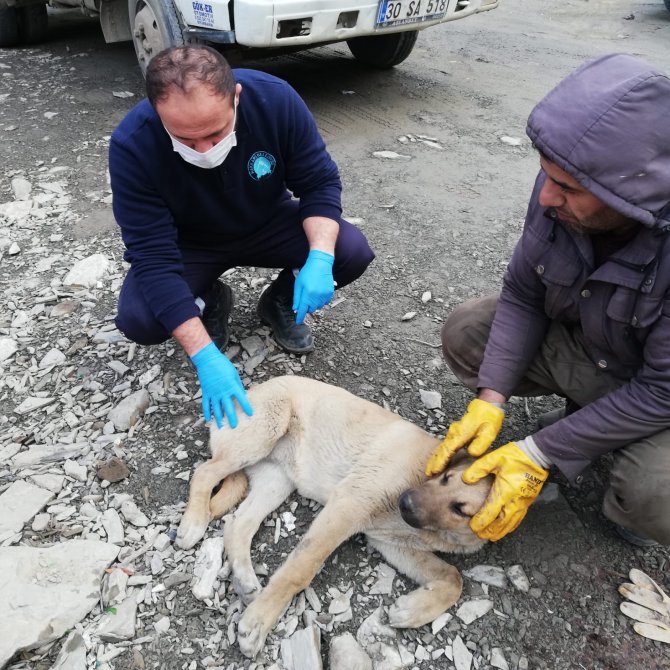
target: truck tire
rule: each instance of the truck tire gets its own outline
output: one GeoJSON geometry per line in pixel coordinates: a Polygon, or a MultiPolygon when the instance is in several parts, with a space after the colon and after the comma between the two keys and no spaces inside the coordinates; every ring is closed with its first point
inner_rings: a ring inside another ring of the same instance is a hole
{"type": "Polygon", "coordinates": [[[18,19],[15,7],[9,7],[0,9],[0,48],[5,47],[11,47],[19,44],[18,19]]]}
{"type": "Polygon", "coordinates": [[[39,42],[44,40],[46,36],[48,28],[48,17],[46,4],[36,4],[16,8],[18,23],[18,27],[19,39],[22,44],[30,44],[39,42]]]}
{"type": "Polygon", "coordinates": [[[396,33],[355,38],[347,40],[347,45],[355,58],[366,65],[381,69],[388,69],[404,61],[410,54],[417,40],[418,31],[407,31],[396,33]]]}
{"type": "Polygon", "coordinates": [[[182,33],[182,28],[177,14],[171,0],[129,0],[129,15],[132,37],[139,65],[144,76],[148,64],[152,57],[164,49],[175,46],[183,46],[185,42],[182,33]]]}

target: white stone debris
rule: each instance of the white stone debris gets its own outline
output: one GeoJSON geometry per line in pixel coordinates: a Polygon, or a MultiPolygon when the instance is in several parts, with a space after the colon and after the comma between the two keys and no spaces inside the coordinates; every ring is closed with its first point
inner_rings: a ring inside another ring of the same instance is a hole
{"type": "Polygon", "coordinates": [[[530,582],[521,565],[513,565],[508,568],[506,572],[508,579],[517,590],[526,593],[530,591],[530,582]]]}
{"type": "Polygon", "coordinates": [[[15,354],[19,347],[18,342],[10,337],[6,337],[2,336],[4,337],[0,337],[0,363],[9,359],[15,354]]]}
{"type": "Polygon", "coordinates": [[[31,182],[22,177],[16,177],[11,180],[11,188],[15,199],[19,201],[24,201],[29,199],[32,189],[31,182]]]}
{"type": "Polygon", "coordinates": [[[329,592],[332,599],[329,605],[328,612],[329,614],[338,615],[350,610],[350,600],[353,593],[353,586],[344,593],[333,587],[329,587],[329,592]]]}
{"type": "Polygon", "coordinates": [[[136,620],[138,603],[135,596],[131,594],[117,606],[107,608],[107,609],[100,621],[97,633],[101,640],[109,642],[117,642],[131,639],[135,636],[136,620]]]}
{"type": "Polygon", "coordinates": [[[140,417],[143,416],[150,403],[150,398],[149,394],[145,389],[141,389],[125,398],[112,409],[107,416],[108,420],[112,421],[116,429],[122,431],[129,430],[132,426],[136,424],[140,417]]]}
{"type": "Polygon", "coordinates": [[[30,479],[35,485],[48,490],[56,494],[60,492],[65,481],[65,477],[61,475],[47,473],[45,474],[39,474],[33,475],[30,479]]]}
{"type": "Polygon", "coordinates": [[[263,341],[258,335],[252,335],[243,339],[239,341],[241,346],[247,353],[251,358],[265,348],[263,341]]]}
{"type": "Polygon", "coordinates": [[[377,580],[370,589],[369,593],[372,595],[382,594],[383,595],[388,595],[392,593],[393,587],[393,582],[397,573],[392,567],[383,563],[378,565],[376,570],[377,576],[377,580]]]}
{"type": "Polygon", "coordinates": [[[422,293],[421,299],[422,303],[426,303],[430,301],[432,298],[432,294],[429,290],[422,293]]]}
{"type": "Polygon", "coordinates": [[[481,598],[483,599],[475,599],[465,602],[456,610],[455,614],[463,623],[467,625],[480,618],[490,611],[493,607],[494,603],[490,600],[481,598]]]}
{"type": "Polygon", "coordinates": [[[509,670],[509,665],[505,657],[501,648],[497,647],[493,647],[491,650],[490,662],[491,666],[500,670],[509,670]]]}
{"type": "Polygon", "coordinates": [[[372,659],[374,670],[399,670],[410,667],[414,662],[414,656],[410,654],[408,658],[403,656],[397,647],[388,644],[382,641],[369,644],[366,650],[372,659]]]}
{"type": "Polygon", "coordinates": [[[119,568],[114,568],[108,570],[103,579],[101,597],[102,603],[104,607],[112,606],[122,602],[126,598],[126,594],[129,578],[127,572],[119,568]]]}
{"type": "Polygon", "coordinates": [[[45,407],[54,403],[56,399],[48,397],[28,397],[14,409],[15,414],[23,415],[28,414],[45,407]]]}
{"type": "Polygon", "coordinates": [[[424,406],[428,409],[440,409],[441,407],[442,397],[440,393],[436,391],[427,390],[423,389],[419,389],[420,398],[424,406]]]}
{"type": "Polygon", "coordinates": [[[0,497],[0,543],[20,533],[25,523],[31,520],[54,496],[52,492],[21,480],[14,482],[0,497]]]}
{"type": "Polygon", "coordinates": [[[312,609],[317,613],[321,612],[322,606],[318,596],[312,586],[308,586],[304,592],[307,600],[312,609]]]}
{"type": "Polygon", "coordinates": [[[320,629],[316,626],[311,626],[297,631],[289,638],[281,640],[281,656],[283,665],[286,670],[322,670],[323,667],[320,650],[320,629]]]}
{"type": "Polygon", "coordinates": [[[68,635],[63,644],[56,660],[50,670],[86,670],[87,666],[86,659],[86,644],[81,634],[75,630],[68,635]]]}
{"type": "Polygon", "coordinates": [[[48,513],[42,513],[36,515],[33,520],[31,527],[32,530],[39,533],[45,530],[49,525],[52,516],[48,513]]]}
{"type": "Polygon", "coordinates": [[[23,200],[0,204],[0,215],[6,218],[11,223],[21,223],[27,219],[33,207],[33,201],[30,199],[26,200],[23,200]]]}
{"type": "Polygon", "coordinates": [[[170,627],[170,618],[166,616],[161,617],[161,618],[154,622],[154,628],[158,634],[164,634],[168,632],[170,627]]]}
{"type": "Polygon", "coordinates": [[[400,154],[394,151],[386,150],[376,151],[371,154],[376,158],[393,160],[404,159],[410,159],[411,157],[407,155],[400,154]]]}
{"type": "Polygon", "coordinates": [[[285,511],[280,514],[280,518],[285,528],[288,532],[292,532],[295,528],[295,524],[296,518],[290,511],[285,511]]]}
{"type": "Polygon", "coordinates": [[[345,633],[330,639],[329,660],[330,670],[373,670],[372,661],[355,639],[351,633],[345,633]]]}
{"type": "Polygon", "coordinates": [[[112,95],[115,97],[120,98],[129,98],[134,97],[134,93],[127,91],[113,91],[112,95]]]}
{"type": "Polygon", "coordinates": [[[149,519],[137,506],[132,500],[124,500],[121,505],[120,510],[126,521],[137,527],[145,527],[149,525],[149,519]]]}
{"type": "Polygon", "coordinates": [[[444,628],[449,621],[453,618],[452,614],[445,612],[438,616],[431,624],[431,630],[434,636],[435,635],[444,628]]]}
{"type": "Polygon", "coordinates": [[[453,660],[456,670],[470,670],[472,664],[473,654],[468,649],[460,636],[456,636],[453,642],[452,648],[453,660]]]}
{"type": "Polygon", "coordinates": [[[87,470],[86,466],[78,463],[78,462],[71,459],[67,459],[63,465],[63,469],[66,475],[71,477],[76,480],[82,482],[87,482],[87,470]]]}
{"type": "Polygon", "coordinates": [[[71,286],[94,287],[99,280],[105,275],[110,265],[109,259],[103,254],[98,253],[87,257],[77,262],[73,266],[63,279],[63,286],[71,286]]]}
{"type": "Polygon", "coordinates": [[[0,616],[0,667],[4,666],[13,655],[22,650],[32,649],[57,639],[83,619],[99,601],[100,582],[104,571],[117,556],[118,548],[107,543],[90,540],[70,540],[45,548],[21,546],[0,548],[0,602],[4,604],[0,616]],[[17,572],[16,565],[21,565],[21,570],[17,572]]]}
{"type": "Polygon", "coordinates": [[[415,317],[417,313],[415,311],[411,311],[406,313],[401,317],[401,321],[407,321],[411,320],[415,317]]]}
{"type": "Polygon", "coordinates": [[[356,634],[356,638],[359,644],[367,650],[368,645],[382,638],[395,641],[397,635],[396,630],[382,623],[382,617],[383,607],[378,607],[366,618],[358,629],[356,634]]]}
{"type": "Polygon", "coordinates": [[[518,138],[509,136],[502,136],[499,138],[501,142],[510,146],[520,146],[523,142],[522,138],[518,138]]]}
{"type": "Polygon", "coordinates": [[[193,572],[194,577],[191,586],[194,597],[200,600],[208,599],[213,596],[214,586],[218,573],[222,566],[222,560],[224,545],[224,537],[214,537],[212,538],[207,538],[203,541],[197,554],[193,572]]]}
{"type": "Polygon", "coordinates": [[[108,508],[102,513],[101,522],[103,527],[107,535],[108,542],[117,545],[124,545],[125,539],[124,528],[118,513],[115,508],[108,508]]]}
{"type": "Polygon", "coordinates": [[[121,376],[125,375],[129,370],[128,366],[117,360],[113,360],[108,362],[108,366],[118,374],[121,376]]]}
{"type": "Polygon", "coordinates": [[[503,568],[487,565],[477,565],[469,569],[463,571],[463,575],[475,581],[503,589],[508,587],[508,582],[503,568]]]}
{"type": "Polygon", "coordinates": [[[80,443],[66,444],[58,443],[56,444],[50,444],[36,445],[31,447],[27,450],[19,453],[12,458],[12,466],[17,469],[21,469],[30,466],[36,466],[48,463],[56,463],[67,459],[86,455],[90,449],[89,443],[80,443]]]}
{"type": "Polygon", "coordinates": [[[52,366],[61,365],[66,361],[66,357],[64,353],[56,348],[51,348],[40,361],[38,365],[38,369],[44,369],[52,366]]]}

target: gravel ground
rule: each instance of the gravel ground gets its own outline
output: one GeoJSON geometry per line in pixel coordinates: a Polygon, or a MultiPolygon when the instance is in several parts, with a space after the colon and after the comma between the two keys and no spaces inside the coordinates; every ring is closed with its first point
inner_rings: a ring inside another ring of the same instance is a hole
{"type": "MultiPolygon", "coordinates": [[[[579,488],[569,487],[557,472],[517,533],[472,555],[448,558],[467,575],[462,603],[491,603],[486,612],[473,621],[457,605],[435,625],[390,635],[378,626],[375,642],[366,634],[393,599],[413,586],[402,574],[390,581],[383,560],[358,537],[338,549],[306,593],[295,599],[256,661],[243,658],[235,644],[236,624],[242,606],[229,583],[225,562],[210,584],[193,575],[201,550],[179,551],[171,541],[186,499],[190,472],[207,455],[206,430],[201,420],[195,373],[174,343],[144,349],[127,342],[113,329],[115,302],[125,271],[121,242],[112,217],[106,163],[109,134],[142,94],[142,82],[130,44],[104,45],[97,22],[71,12],[52,15],[49,42],[35,47],[0,51],[0,330],[0,495],[20,481],[52,490],[52,499],[19,530],[0,531],[0,544],[42,547],[78,538],[107,539],[121,528],[117,565],[130,565],[130,579],[113,569],[105,578],[105,597],[75,629],[84,641],[88,668],[291,669],[287,641],[309,621],[319,628],[325,668],[335,641],[352,632],[375,660],[374,668],[645,669],[670,668],[667,646],[637,636],[619,609],[618,587],[633,566],[642,569],[670,592],[667,548],[635,549],[618,538],[599,510],[609,471],[606,459],[596,464],[579,488]],[[127,601],[138,607],[130,637],[101,636],[102,609],[127,601]],[[118,406],[128,396],[139,419],[133,424],[118,406]],[[128,468],[128,477],[109,483],[121,467],[108,464],[115,457],[128,468]],[[520,566],[529,583],[510,580],[511,566],[520,566]],[[475,567],[496,567],[494,584],[475,567]],[[208,593],[196,599],[198,584],[208,593]]],[[[246,65],[289,79],[310,105],[343,175],[345,214],[357,222],[377,251],[377,260],[360,281],[338,293],[334,303],[313,318],[318,350],[303,358],[283,354],[255,318],[255,302],[272,272],[250,268],[232,271],[228,278],[236,294],[230,355],[248,384],[282,374],[299,374],[334,383],[389,408],[437,435],[459,416],[470,397],[445,367],[438,348],[440,326],[454,304],[496,290],[519,231],[538,162],[524,134],[525,118],[539,97],[586,58],[615,50],[639,54],[670,72],[670,15],[661,2],[568,0],[553,7],[540,0],[503,0],[498,10],[423,33],[411,58],[392,71],[374,72],[359,68],[342,45],[246,65]],[[421,403],[420,388],[441,393],[442,409],[429,410],[421,403]]],[[[259,574],[274,572],[313,518],[317,506],[294,496],[268,520],[253,542],[259,574]]],[[[529,435],[539,414],[558,405],[557,398],[511,401],[501,441],[529,435]]],[[[63,645],[63,639],[13,658],[9,668],[51,668],[63,645]]],[[[222,528],[215,522],[207,533],[215,545],[222,528]]]]}

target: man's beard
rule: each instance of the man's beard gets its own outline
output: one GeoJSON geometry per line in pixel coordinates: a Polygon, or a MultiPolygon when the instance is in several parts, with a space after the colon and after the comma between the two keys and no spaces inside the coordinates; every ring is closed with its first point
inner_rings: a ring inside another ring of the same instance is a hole
{"type": "Polygon", "coordinates": [[[590,235],[614,234],[617,235],[624,234],[639,225],[639,222],[629,218],[609,207],[607,207],[599,212],[589,217],[567,221],[558,214],[558,218],[568,227],[577,232],[590,235]]]}

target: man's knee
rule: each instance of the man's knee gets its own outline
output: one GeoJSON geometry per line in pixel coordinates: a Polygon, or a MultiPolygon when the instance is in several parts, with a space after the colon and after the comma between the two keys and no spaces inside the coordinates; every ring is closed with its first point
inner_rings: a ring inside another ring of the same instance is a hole
{"type": "Polygon", "coordinates": [[[617,453],[611,473],[610,484],[603,501],[603,512],[607,518],[644,536],[650,537],[665,545],[670,545],[670,487],[667,483],[670,479],[670,458],[667,451],[670,446],[670,431],[663,432],[623,449],[617,453]]]}
{"type": "Polygon", "coordinates": [[[336,248],[336,258],[333,270],[335,279],[339,287],[347,285],[360,277],[374,259],[375,255],[366,238],[357,228],[347,222],[342,222],[336,248]]]}
{"type": "Polygon", "coordinates": [[[159,344],[167,340],[170,336],[156,320],[152,314],[139,312],[132,312],[128,310],[122,310],[120,305],[119,311],[115,319],[116,326],[121,333],[130,340],[142,345],[152,345],[159,344]]]}
{"type": "Polygon", "coordinates": [[[496,295],[466,301],[453,308],[442,327],[441,331],[442,351],[449,366],[452,370],[463,367],[465,360],[472,366],[478,367],[483,357],[498,299],[496,295]]]}

